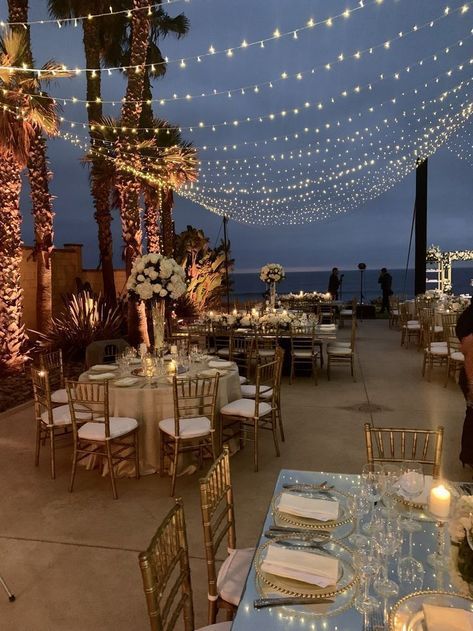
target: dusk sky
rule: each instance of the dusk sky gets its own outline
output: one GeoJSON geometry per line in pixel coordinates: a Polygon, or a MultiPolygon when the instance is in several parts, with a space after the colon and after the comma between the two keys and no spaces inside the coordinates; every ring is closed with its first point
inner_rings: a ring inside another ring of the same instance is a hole
{"type": "MultiPolygon", "coordinates": [[[[412,165],[421,129],[440,125],[429,137],[433,142],[448,125],[443,117],[453,117],[472,100],[473,4],[468,2],[469,11],[455,11],[464,3],[454,2],[445,17],[446,0],[367,0],[347,18],[335,16],[361,5],[355,0],[238,0],[177,0],[163,4],[171,16],[183,11],[191,20],[190,34],[178,42],[171,37],[160,41],[161,51],[170,58],[166,77],[153,83],[153,98],[167,100],[163,106],[156,102],[155,114],[183,127],[183,137],[194,142],[203,161],[199,195],[221,212],[231,208],[230,237],[237,270],[254,269],[269,261],[281,262],[288,269],[354,268],[361,259],[371,267],[404,267],[406,258],[415,193],[412,165]],[[344,158],[350,167],[374,158],[375,166],[361,169],[348,178],[331,179],[344,158]],[[405,157],[403,170],[411,172],[402,177],[387,169],[390,159],[405,157]],[[272,37],[276,29],[290,35],[238,50],[243,39],[249,43],[272,37]],[[312,221],[297,225],[258,225],[262,213],[264,222],[299,222],[301,214],[312,221]],[[333,23],[304,28],[312,17],[315,23],[333,17],[333,23]],[[204,56],[211,47],[233,53],[204,56]],[[290,184],[308,180],[305,187],[292,191],[290,184]],[[225,170],[213,163],[229,159],[225,170]],[[445,90],[448,94],[444,101],[433,101],[445,90]],[[195,98],[215,91],[226,94],[195,98]],[[235,170],[246,158],[245,169],[235,170]],[[325,211],[332,216],[317,220],[325,211]],[[336,153],[347,150],[342,159],[336,153]]],[[[470,121],[456,134],[429,159],[429,207],[428,240],[444,249],[473,249],[472,210],[473,189],[470,121]]],[[[80,163],[82,151],[63,138],[48,142],[56,213],[56,247],[66,242],[83,243],[85,266],[97,267],[98,255],[87,171],[80,163]]],[[[38,67],[51,57],[72,67],[85,67],[81,29],[36,24],[32,28],[33,50],[38,67]]],[[[178,196],[174,213],[177,231],[189,224],[203,228],[214,243],[221,228],[221,216],[178,196]]],[[[85,106],[79,103],[63,106],[64,129],[87,142],[87,130],[76,124],[86,120],[85,106]]],[[[50,85],[49,92],[56,96],[86,98],[82,75],[50,85]]],[[[127,84],[118,71],[103,74],[103,95],[108,100],[122,98],[127,84]]],[[[23,197],[25,243],[32,243],[28,192],[25,186],[23,197]]],[[[30,0],[30,19],[46,18],[46,0],[30,0]]],[[[120,264],[120,228],[117,214],[114,222],[116,263],[120,264]]],[[[106,113],[119,116],[119,105],[104,107],[106,113]]],[[[6,0],[0,0],[0,18],[6,19],[6,0]]]]}

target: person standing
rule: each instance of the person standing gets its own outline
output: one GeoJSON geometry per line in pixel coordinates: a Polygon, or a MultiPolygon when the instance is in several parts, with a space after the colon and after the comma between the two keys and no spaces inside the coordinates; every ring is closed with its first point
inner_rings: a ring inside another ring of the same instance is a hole
{"type": "Polygon", "coordinates": [[[387,269],[383,267],[381,270],[380,275],[378,279],[378,283],[380,284],[382,292],[382,307],[380,312],[384,313],[386,310],[389,315],[390,309],[389,297],[393,294],[392,287],[392,276],[388,273],[387,269]]]}
{"type": "Polygon", "coordinates": [[[459,383],[465,398],[466,404],[466,411],[462,433],[460,459],[463,465],[467,464],[473,467],[473,297],[470,304],[459,317],[456,326],[456,333],[461,345],[461,350],[464,356],[464,364],[460,372],[459,383]]]}
{"type": "Polygon", "coordinates": [[[328,291],[331,295],[333,300],[338,300],[338,295],[340,284],[339,272],[338,268],[334,267],[330,276],[328,286],[328,291]]]}

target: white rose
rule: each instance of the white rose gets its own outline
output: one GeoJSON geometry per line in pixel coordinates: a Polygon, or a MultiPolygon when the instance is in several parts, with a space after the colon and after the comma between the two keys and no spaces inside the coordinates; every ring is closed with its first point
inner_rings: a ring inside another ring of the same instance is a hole
{"type": "Polygon", "coordinates": [[[137,281],[141,282],[145,281],[145,278],[143,274],[139,274],[137,277],[137,281]]]}
{"type": "Polygon", "coordinates": [[[149,261],[154,264],[157,264],[159,259],[159,258],[158,254],[154,253],[153,253],[149,255],[149,261]]]}
{"type": "Polygon", "coordinates": [[[137,262],[136,267],[136,271],[139,272],[143,272],[144,270],[144,264],[140,261],[141,262],[137,262]]]}
{"type": "Polygon", "coordinates": [[[169,278],[172,274],[173,271],[171,262],[165,259],[162,259],[160,263],[160,272],[162,277],[165,278],[169,278]]]}
{"type": "Polygon", "coordinates": [[[148,275],[151,280],[156,280],[154,279],[158,278],[158,274],[155,269],[149,268],[148,267],[149,273],[148,271],[148,275]]]}
{"type": "Polygon", "coordinates": [[[166,297],[168,293],[166,289],[161,289],[159,293],[160,296],[162,297],[166,297]]]}
{"type": "Polygon", "coordinates": [[[161,285],[153,285],[153,292],[158,295],[160,294],[162,287],[161,289],[161,285]]]}

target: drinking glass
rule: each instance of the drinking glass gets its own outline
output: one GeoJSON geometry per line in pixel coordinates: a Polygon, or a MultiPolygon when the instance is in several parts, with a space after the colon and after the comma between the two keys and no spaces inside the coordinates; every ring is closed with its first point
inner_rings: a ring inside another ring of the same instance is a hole
{"type": "Polygon", "coordinates": [[[371,499],[365,486],[361,485],[351,487],[350,492],[350,496],[348,504],[349,509],[355,520],[355,532],[349,537],[349,541],[353,546],[355,548],[363,547],[369,544],[367,537],[360,532],[360,521],[362,517],[370,512],[371,506],[371,499]]]}
{"type": "Polygon", "coordinates": [[[380,602],[373,596],[369,595],[371,581],[378,569],[377,559],[372,546],[356,549],[353,558],[355,567],[359,571],[361,579],[360,589],[354,600],[354,605],[356,609],[362,613],[369,613],[380,606],[380,602]],[[361,590],[361,584],[363,587],[361,590]]]}
{"type": "MultiPolygon", "coordinates": [[[[407,462],[402,464],[402,474],[399,480],[400,487],[405,495],[412,500],[420,494],[424,488],[424,477],[422,464],[415,462],[407,462]]],[[[413,520],[413,510],[412,506],[409,506],[408,518],[404,523],[404,528],[409,532],[415,532],[421,530],[421,525],[413,520]]]]}
{"type": "Polygon", "coordinates": [[[399,517],[384,517],[381,513],[374,523],[373,532],[373,542],[380,557],[380,573],[374,583],[374,587],[377,593],[386,598],[399,594],[399,587],[396,582],[390,579],[388,573],[390,558],[400,549],[402,542],[402,532],[399,517]]]}
{"type": "MultiPolygon", "coordinates": [[[[368,463],[363,466],[361,476],[362,485],[366,488],[366,491],[371,501],[372,511],[376,505],[384,495],[385,487],[385,477],[383,471],[383,466],[377,463],[368,463]]],[[[369,535],[371,532],[371,520],[368,524],[366,524],[364,529],[369,535]]]]}
{"type": "Polygon", "coordinates": [[[385,504],[387,511],[387,516],[389,517],[395,504],[395,501],[392,496],[398,493],[399,487],[399,482],[401,475],[401,468],[395,464],[387,463],[382,465],[385,477],[385,493],[383,497],[383,503],[385,504]]]}

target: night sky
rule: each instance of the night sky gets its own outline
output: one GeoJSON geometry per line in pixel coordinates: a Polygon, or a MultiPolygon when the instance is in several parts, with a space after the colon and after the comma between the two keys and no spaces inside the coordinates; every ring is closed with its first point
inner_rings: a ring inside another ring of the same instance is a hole
{"type": "MultiPolygon", "coordinates": [[[[184,127],[182,134],[198,147],[213,145],[219,149],[200,150],[206,181],[216,200],[232,200],[232,217],[238,218],[244,208],[261,209],[261,180],[257,166],[269,156],[284,153],[285,159],[272,163],[271,187],[280,187],[276,197],[287,195],[287,170],[295,167],[301,179],[323,178],[338,160],[332,154],[298,158],[292,161],[287,157],[317,141],[326,148],[337,137],[345,137],[366,126],[374,133],[370,139],[380,147],[414,141],[415,112],[420,113],[421,101],[434,98],[462,82],[461,98],[451,104],[456,112],[460,104],[473,102],[472,65],[466,66],[473,55],[473,4],[463,13],[453,11],[463,3],[450,3],[451,15],[438,21],[448,3],[435,0],[386,0],[380,3],[364,0],[365,7],[344,18],[333,19],[333,26],[321,25],[264,44],[233,52],[233,56],[218,54],[186,61],[186,68],[180,68],[179,60],[206,53],[212,44],[217,50],[235,49],[244,40],[251,42],[305,26],[308,19],[323,20],[359,5],[355,0],[286,0],[183,0],[164,5],[172,16],[183,10],[191,21],[191,33],[179,42],[170,37],[160,42],[163,54],[176,61],[169,63],[166,77],[153,83],[153,98],[171,100],[155,107],[156,114],[184,127]],[[248,169],[238,178],[224,174],[209,160],[246,160],[248,169]],[[230,90],[274,80],[274,87],[214,96],[175,100],[171,97],[230,90]],[[374,46],[375,52],[335,63],[341,53],[346,57],[374,46]],[[208,124],[230,121],[228,126],[198,129],[200,120],[208,124]],[[409,33],[413,26],[422,24],[434,19],[434,26],[409,33]],[[371,83],[373,89],[354,94],[353,87],[371,83]],[[267,114],[284,110],[289,114],[268,121],[267,114]],[[245,193],[235,192],[228,183],[237,179],[245,193]],[[257,120],[232,126],[231,121],[248,117],[257,120]],[[281,72],[302,76],[281,81],[281,72]],[[322,112],[313,105],[325,102],[322,112]],[[399,79],[393,78],[397,70],[403,70],[399,79]],[[361,111],[364,117],[350,123],[361,111]],[[223,150],[237,143],[238,149],[223,150]],[[407,35],[395,39],[400,30],[407,35]],[[391,44],[375,48],[387,40],[391,44]],[[391,121],[387,129],[383,119],[391,121]]],[[[351,194],[337,198],[337,209],[347,210],[323,220],[298,225],[254,225],[231,220],[229,230],[237,270],[254,269],[269,261],[281,262],[286,268],[313,269],[338,266],[349,270],[362,259],[371,267],[401,267],[405,264],[414,200],[414,176],[412,171],[386,191],[353,209],[351,194]]],[[[469,249],[473,248],[472,211],[473,184],[471,159],[460,159],[456,153],[471,154],[471,123],[467,121],[462,131],[463,141],[454,136],[429,159],[429,243],[437,243],[444,249],[469,249]]],[[[62,138],[49,142],[49,156],[54,177],[50,188],[56,197],[56,247],[66,242],[84,242],[85,265],[96,267],[98,256],[86,168],[79,163],[83,152],[62,138]]],[[[33,51],[38,66],[51,58],[76,68],[85,66],[81,29],[39,24],[32,27],[33,51]]],[[[175,213],[177,231],[189,224],[203,228],[214,243],[221,228],[221,218],[187,199],[177,198],[175,213]]],[[[286,216],[296,217],[302,209],[329,209],[334,196],[319,193],[332,183],[309,187],[311,203],[295,198],[287,205],[286,216]]],[[[49,92],[56,96],[85,98],[84,75],[50,85],[49,92]]],[[[355,163],[376,153],[377,169],[382,176],[386,166],[386,152],[356,141],[349,149],[355,163]]],[[[109,100],[122,98],[126,87],[124,76],[117,72],[103,76],[103,96],[109,100]]],[[[349,188],[372,196],[374,184],[364,170],[349,188]]],[[[86,121],[84,105],[68,104],[61,113],[69,121],[86,121]]],[[[28,191],[25,185],[23,197],[25,243],[32,243],[28,191]]],[[[31,0],[30,19],[46,18],[46,0],[31,0]]],[[[86,141],[88,131],[65,121],[62,128],[86,141]]],[[[120,264],[120,229],[117,215],[114,222],[116,264],[120,264]]],[[[424,125],[438,116],[438,105],[422,109],[424,125]]],[[[119,106],[105,106],[105,112],[118,117],[119,106]]],[[[6,0],[0,0],[0,17],[6,18],[6,0]]],[[[244,219],[253,218],[245,210],[244,219]]]]}

